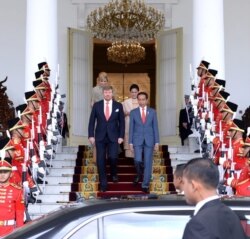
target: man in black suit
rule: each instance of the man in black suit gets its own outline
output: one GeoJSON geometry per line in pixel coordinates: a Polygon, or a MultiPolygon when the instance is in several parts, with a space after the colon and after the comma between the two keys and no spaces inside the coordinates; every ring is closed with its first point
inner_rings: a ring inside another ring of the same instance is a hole
{"type": "Polygon", "coordinates": [[[61,100],[59,103],[59,108],[58,106],[59,112],[57,112],[57,119],[58,129],[60,134],[63,138],[62,139],[62,146],[65,146],[67,144],[66,139],[67,138],[69,137],[69,130],[67,116],[65,112],[63,112],[64,106],[64,104],[61,100]]]}
{"type": "Polygon", "coordinates": [[[179,135],[181,139],[181,143],[183,147],[184,144],[184,140],[188,138],[189,135],[193,133],[191,129],[192,123],[192,106],[188,95],[185,95],[185,106],[184,108],[180,110],[179,119],[179,135]]]}
{"type": "Polygon", "coordinates": [[[90,117],[89,122],[88,130],[88,134],[89,140],[91,144],[96,146],[96,150],[97,154],[96,157],[100,183],[100,190],[104,192],[107,190],[106,163],[107,154],[110,161],[111,171],[111,175],[113,182],[118,182],[117,171],[118,145],[122,143],[124,138],[125,130],[125,120],[124,115],[123,108],[122,104],[114,100],[113,99],[113,88],[110,86],[103,86],[103,97],[104,99],[94,103],[90,117]]]}
{"type": "Polygon", "coordinates": [[[231,209],[221,202],[217,194],[217,188],[219,181],[219,174],[217,166],[210,159],[196,158],[189,161],[186,165],[183,172],[183,188],[187,204],[196,205],[194,215],[187,224],[182,239],[246,239],[244,232],[239,219],[235,213],[231,209]]]}

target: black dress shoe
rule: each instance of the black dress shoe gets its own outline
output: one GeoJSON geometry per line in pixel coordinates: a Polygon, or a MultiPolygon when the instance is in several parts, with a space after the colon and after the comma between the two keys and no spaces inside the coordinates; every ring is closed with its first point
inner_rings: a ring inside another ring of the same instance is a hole
{"type": "Polygon", "coordinates": [[[107,187],[101,187],[100,190],[102,192],[106,192],[107,191],[107,187]]]}
{"type": "Polygon", "coordinates": [[[112,176],[112,180],[114,183],[118,182],[118,176],[112,176]]]}
{"type": "Polygon", "coordinates": [[[43,183],[48,184],[48,182],[46,181],[44,181],[39,178],[36,180],[37,184],[45,184],[43,183]]]}
{"type": "Polygon", "coordinates": [[[134,179],[133,184],[138,184],[140,180],[140,176],[138,175],[136,175],[134,179]]]}
{"type": "Polygon", "coordinates": [[[142,191],[145,193],[149,193],[149,188],[142,188],[142,191]]]}

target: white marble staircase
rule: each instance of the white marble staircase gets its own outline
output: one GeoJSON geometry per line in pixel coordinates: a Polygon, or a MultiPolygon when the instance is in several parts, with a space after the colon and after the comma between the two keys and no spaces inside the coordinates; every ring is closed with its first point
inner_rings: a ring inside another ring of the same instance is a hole
{"type": "Polygon", "coordinates": [[[52,167],[48,169],[50,174],[46,176],[46,180],[48,183],[46,186],[40,185],[39,186],[42,192],[38,197],[38,199],[42,200],[42,203],[36,203],[28,205],[28,211],[32,219],[36,218],[44,214],[52,211],[57,209],[61,206],[69,203],[69,194],[71,191],[71,183],[73,182],[73,178],[76,156],[77,158],[77,153],[78,147],[63,147],[62,151],[61,153],[57,153],[55,158],[52,162],[52,167]]]}
{"type": "MultiPolygon", "coordinates": [[[[73,181],[73,177],[75,164],[75,160],[77,156],[78,147],[63,147],[62,153],[57,153],[55,158],[52,163],[53,167],[49,168],[49,175],[45,178],[48,183],[44,188],[41,184],[40,187],[42,191],[42,194],[37,197],[42,200],[42,203],[29,204],[28,209],[30,215],[32,219],[39,217],[46,213],[50,212],[59,208],[59,207],[69,203],[69,194],[71,191],[71,184],[73,181]]],[[[169,147],[170,157],[172,162],[171,163],[174,171],[177,164],[186,162],[192,158],[199,156],[199,154],[189,153],[189,146],[177,146],[175,147],[169,147]]]]}

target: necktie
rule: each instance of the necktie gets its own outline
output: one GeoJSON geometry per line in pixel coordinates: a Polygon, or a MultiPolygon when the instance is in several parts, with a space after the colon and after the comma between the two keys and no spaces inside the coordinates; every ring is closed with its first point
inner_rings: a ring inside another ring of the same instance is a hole
{"type": "Polygon", "coordinates": [[[109,110],[109,104],[108,106],[109,102],[106,102],[105,116],[107,121],[108,121],[110,115],[109,110]]]}
{"type": "Polygon", "coordinates": [[[144,124],[146,120],[145,109],[143,106],[142,111],[142,115],[141,116],[143,124],[144,124]]]}
{"type": "Polygon", "coordinates": [[[61,127],[62,129],[64,125],[64,121],[63,112],[61,112],[61,127]]]}

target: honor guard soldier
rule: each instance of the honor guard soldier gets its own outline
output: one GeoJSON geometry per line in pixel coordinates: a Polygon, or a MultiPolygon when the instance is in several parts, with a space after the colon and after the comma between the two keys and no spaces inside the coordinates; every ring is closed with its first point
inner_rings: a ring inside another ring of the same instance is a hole
{"type": "Polygon", "coordinates": [[[216,79],[214,83],[211,87],[210,96],[209,94],[209,99],[212,100],[220,91],[224,91],[225,89],[226,81],[221,79],[216,79]]]}
{"type": "Polygon", "coordinates": [[[199,63],[201,64],[197,67],[197,75],[201,78],[206,74],[210,64],[209,62],[203,60],[199,63]]]}
{"type": "Polygon", "coordinates": [[[41,120],[42,121],[41,123],[42,133],[43,131],[46,135],[46,129],[47,117],[47,113],[49,113],[49,100],[48,100],[46,95],[47,87],[43,81],[41,80],[35,80],[37,81],[33,81],[33,85],[36,93],[40,100],[41,120]]]}
{"type": "Polygon", "coordinates": [[[36,72],[35,71],[35,76],[36,80],[34,81],[41,80],[42,80],[46,86],[47,90],[46,91],[46,96],[49,101],[51,98],[51,93],[52,91],[51,86],[49,82],[49,76],[44,70],[40,70],[36,72]]]}
{"type": "Polygon", "coordinates": [[[9,181],[12,171],[11,158],[4,158],[4,160],[2,155],[0,162],[0,211],[1,209],[0,218],[0,237],[4,236],[12,232],[16,228],[21,227],[24,223],[24,214],[25,210],[24,203],[23,191],[21,187],[11,183],[9,181]]]}
{"type": "Polygon", "coordinates": [[[20,186],[24,186],[26,183],[32,195],[31,196],[35,198],[39,193],[39,192],[33,179],[28,168],[27,162],[24,161],[25,153],[23,147],[19,144],[14,144],[14,142],[9,138],[7,137],[1,140],[0,141],[0,150],[5,150],[5,152],[6,156],[10,158],[12,161],[12,174],[10,178],[10,182],[20,186]],[[25,173],[25,178],[24,175],[24,171],[25,173]]]}
{"type": "Polygon", "coordinates": [[[216,78],[216,76],[218,72],[218,71],[213,69],[209,69],[205,74],[205,75],[202,76],[202,78],[199,83],[199,91],[198,96],[200,97],[204,97],[205,92],[208,92],[209,86],[213,84],[216,78]]]}
{"type": "Polygon", "coordinates": [[[225,158],[220,158],[219,163],[226,170],[224,176],[224,180],[226,180],[231,177],[232,179],[232,177],[237,179],[239,174],[241,170],[245,165],[245,161],[244,157],[242,157],[244,143],[243,138],[243,132],[244,134],[243,125],[243,121],[238,119],[234,119],[232,124],[229,130],[229,139],[227,144],[226,145],[227,150],[227,154],[225,158]]]}
{"type": "Polygon", "coordinates": [[[228,101],[221,110],[220,112],[222,113],[222,130],[224,134],[224,138],[226,138],[228,136],[228,132],[233,122],[233,120],[237,111],[238,107],[238,105],[232,102],[228,101]]]}
{"type": "MultiPolygon", "coordinates": [[[[220,125],[217,123],[221,120],[222,116],[223,115],[218,116],[220,113],[220,111],[224,106],[229,99],[230,95],[228,92],[224,91],[220,91],[211,103],[213,110],[215,123],[218,125],[220,125]]],[[[217,132],[218,134],[218,131],[217,132]]]]}
{"type": "Polygon", "coordinates": [[[49,67],[47,62],[43,61],[45,62],[38,63],[38,68],[39,70],[43,70],[44,72],[44,76],[49,77],[50,75],[50,71],[51,71],[49,67]]]}
{"type": "Polygon", "coordinates": [[[35,91],[28,91],[30,92],[25,92],[25,96],[27,103],[28,107],[32,113],[33,114],[32,116],[33,120],[31,130],[31,134],[32,138],[37,146],[38,144],[38,131],[37,127],[39,126],[39,121],[41,121],[41,117],[42,117],[40,110],[40,100],[35,91]]]}
{"type": "Polygon", "coordinates": [[[250,139],[248,135],[247,138],[245,140],[243,148],[244,148],[243,153],[243,154],[245,165],[242,169],[240,173],[238,178],[232,177],[228,178],[227,181],[228,185],[230,185],[234,190],[235,188],[235,194],[239,196],[250,196],[250,160],[249,156],[250,146],[250,139]]]}

